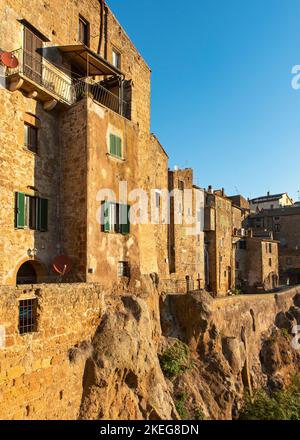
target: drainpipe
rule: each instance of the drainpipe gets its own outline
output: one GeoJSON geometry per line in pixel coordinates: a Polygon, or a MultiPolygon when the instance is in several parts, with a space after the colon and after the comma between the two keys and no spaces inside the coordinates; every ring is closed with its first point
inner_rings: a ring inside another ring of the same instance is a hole
{"type": "Polygon", "coordinates": [[[99,0],[100,6],[100,29],[99,40],[97,53],[100,55],[101,53],[101,49],[103,37],[103,27],[104,9],[104,0],[99,0]]]}
{"type": "Polygon", "coordinates": [[[104,20],[104,59],[107,60],[108,56],[108,17],[109,11],[107,6],[105,2],[104,4],[105,15],[104,20]]]}

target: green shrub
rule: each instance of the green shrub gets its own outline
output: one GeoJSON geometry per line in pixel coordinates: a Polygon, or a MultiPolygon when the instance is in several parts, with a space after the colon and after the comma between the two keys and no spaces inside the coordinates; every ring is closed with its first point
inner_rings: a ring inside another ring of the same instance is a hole
{"type": "Polygon", "coordinates": [[[186,408],[186,403],[187,397],[188,397],[186,393],[182,393],[179,397],[179,398],[175,403],[176,409],[182,420],[184,420],[188,419],[188,412],[186,408]]]}
{"type": "Polygon", "coordinates": [[[259,390],[252,400],[249,395],[245,395],[245,401],[239,418],[242,420],[300,420],[300,378],[296,377],[290,386],[285,390],[279,391],[270,395],[263,390],[259,390]]]}
{"type": "Polygon", "coordinates": [[[286,337],[284,338],[289,338],[289,333],[288,329],[284,328],[282,328],[281,331],[282,336],[286,337]]]}
{"type": "Polygon", "coordinates": [[[192,363],[191,363],[189,347],[181,341],[177,340],[176,341],[173,346],[170,347],[159,357],[162,370],[167,377],[171,380],[174,379],[192,367],[192,363]]]}
{"type": "Polygon", "coordinates": [[[194,414],[195,420],[196,420],[200,421],[205,419],[204,413],[203,413],[202,409],[198,407],[194,410],[194,414]]]}

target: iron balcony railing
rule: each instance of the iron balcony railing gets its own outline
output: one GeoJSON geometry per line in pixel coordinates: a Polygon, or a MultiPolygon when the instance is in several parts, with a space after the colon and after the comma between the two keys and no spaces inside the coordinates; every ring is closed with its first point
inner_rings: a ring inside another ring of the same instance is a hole
{"type": "Polygon", "coordinates": [[[74,82],[74,91],[76,99],[77,100],[81,99],[84,96],[90,96],[95,101],[123,116],[130,120],[130,107],[128,103],[107,89],[98,82],[90,82],[86,79],[82,79],[74,82]]]}
{"type": "Polygon", "coordinates": [[[70,77],[58,69],[50,65],[41,55],[40,57],[36,54],[26,51],[23,49],[19,49],[12,52],[12,54],[18,59],[18,66],[15,68],[7,68],[6,72],[6,76],[11,76],[17,74],[29,79],[43,88],[59,100],[70,105],[74,103],[74,94],[72,81],[70,77]]]}
{"type": "Polygon", "coordinates": [[[6,76],[9,77],[18,74],[25,78],[27,78],[47,91],[61,102],[71,105],[80,99],[86,96],[90,96],[97,102],[130,120],[131,118],[130,111],[130,104],[111,92],[98,82],[91,82],[91,79],[85,78],[77,80],[73,80],[70,76],[51,64],[44,58],[36,53],[29,52],[23,49],[19,49],[12,52],[19,62],[17,68],[6,68],[6,76]]]}

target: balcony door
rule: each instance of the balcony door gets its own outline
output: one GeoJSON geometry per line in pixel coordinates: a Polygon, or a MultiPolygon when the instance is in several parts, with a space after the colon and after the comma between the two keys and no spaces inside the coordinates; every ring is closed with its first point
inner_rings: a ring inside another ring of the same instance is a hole
{"type": "Polygon", "coordinates": [[[38,84],[42,84],[42,52],[43,42],[41,38],[37,36],[34,32],[24,26],[24,74],[38,84]]]}

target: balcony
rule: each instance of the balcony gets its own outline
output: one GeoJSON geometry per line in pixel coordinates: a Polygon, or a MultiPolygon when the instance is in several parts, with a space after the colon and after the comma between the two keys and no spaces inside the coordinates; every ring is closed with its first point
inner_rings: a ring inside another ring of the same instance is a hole
{"type": "Polygon", "coordinates": [[[119,96],[113,93],[106,88],[100,83],[90,82],[88,78],[84,80],[79,80],[74,83],[74,93],[76,100],[79,100],[85,96],[89,96],[96,102],[115,112],[128,119],[130,119],[130,104],[125,101],[119,96]]]}
{"type": "Polygon", "coordinates": [[[18,59],[18,66],[15,68],[6,68],[6,75],[8,82],[8,86],[9,90],[14,91],[20,89],[27,94],[28,97],[35,98],[43,102],[45,110],[51,110],[59,102],[66,105],[70,105],[74,103],[76,98],[71,78],[66,74],[51,64],[41,56],[21,49],[11,52],[18,59]]]}
{"type": "MultiPolygon", "coordinates": [[[[28,52],[23,49],[19,49],[12,52],[12,55],[18,60],[18,64],[16,68],[6,68],[5,76],[7,77],[8,88],[12,91],[21,90],[30,98],[34,98],[42,102],[45,110],[52,110],[59,103],[65,106],[69,106],[81,99],[87,96],[91,97],[94,101],[119,114],[127,119],[131,119],[131,98],[127,101],[123,99],[124,93],[131,96],[131,87],[123,78],[122,74],[116,71],[114,67],[83,46],[74,46],[58,47],[65,59],[70,62],[70,69],[75,66],[76,69],[82,73],[82,77],[76,80],[71,78],[70,73],[66,73],[59,68],[52,64],[44,57],[37,53],[28,52]],[[104,80],[95,81],[92,77],[99,77],[103,76],[104,80]],[[75,57],[70,55],[75,53],[75,57]]],[[[48,51],[57,50],[57,48],[47,48],[48,51]]]]}

